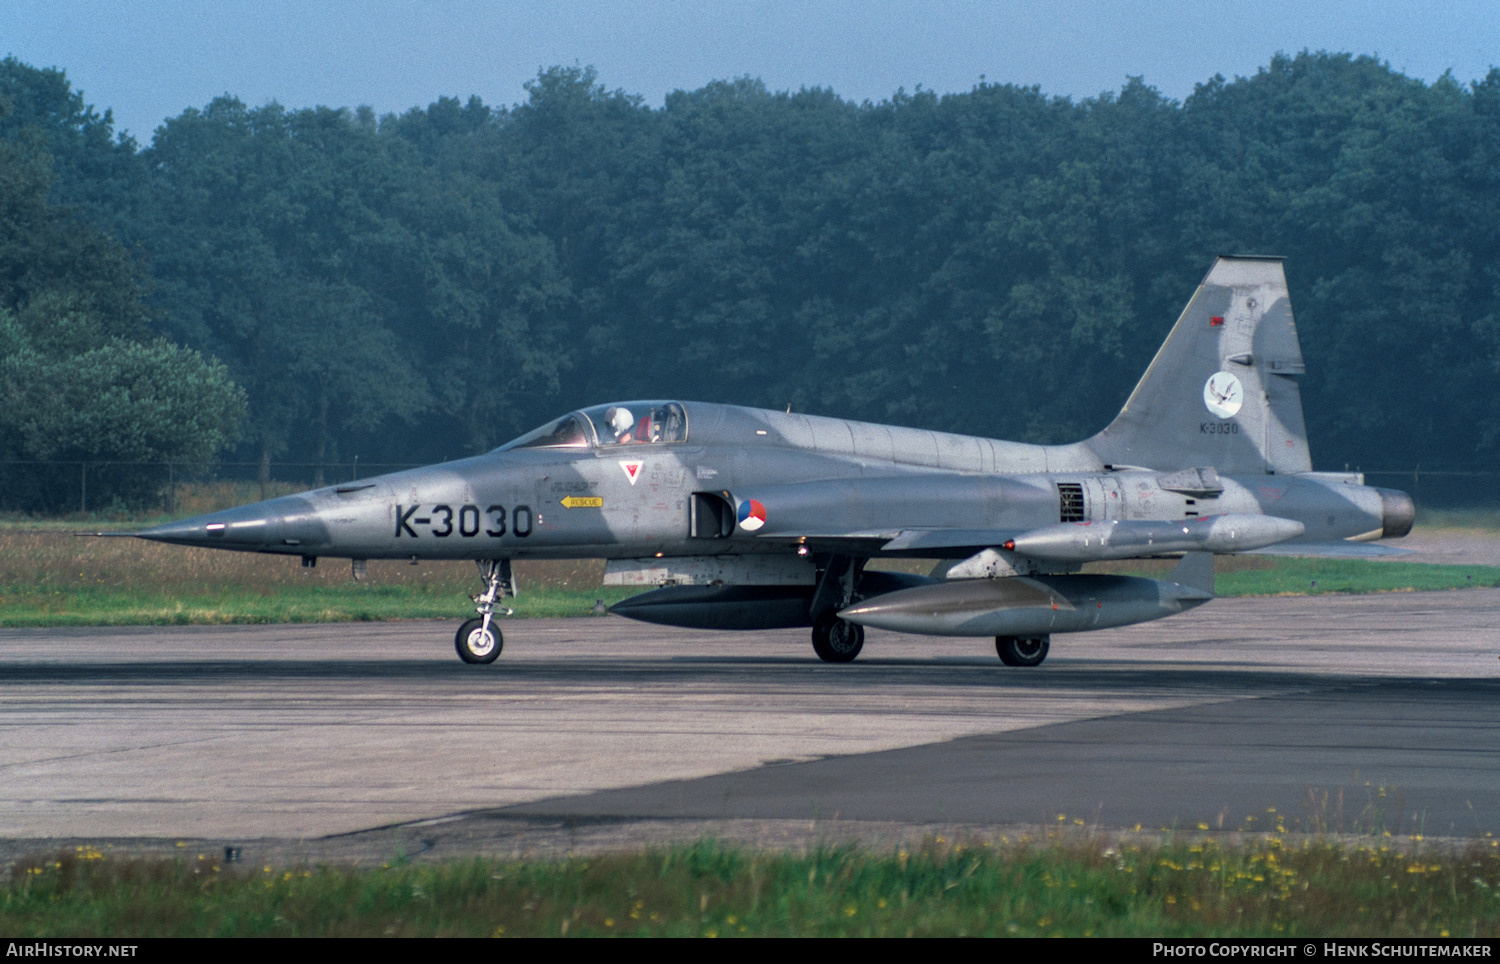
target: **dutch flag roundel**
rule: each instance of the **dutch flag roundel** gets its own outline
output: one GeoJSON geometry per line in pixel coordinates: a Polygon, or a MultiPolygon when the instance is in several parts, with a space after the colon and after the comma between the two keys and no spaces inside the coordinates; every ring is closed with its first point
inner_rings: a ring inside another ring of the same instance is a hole
{"type": "Polygon", "coordinates": [[[753,499],[748,499],[741,502],[738,509],[738,526],[745,531],[755,531],[762,527],[766,520],[766,510],[762,503],[753,499]]]}

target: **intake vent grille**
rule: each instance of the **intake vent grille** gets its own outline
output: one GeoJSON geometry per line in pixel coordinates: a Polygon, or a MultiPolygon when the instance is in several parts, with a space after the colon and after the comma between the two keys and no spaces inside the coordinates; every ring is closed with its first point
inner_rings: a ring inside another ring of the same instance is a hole
{"type": "Polygon", "coordinates": [[[1085,520],[1083,492],[1081,483],[1065,483],[1058,483],[1061,522],[1079,522],[1085,520]]]}

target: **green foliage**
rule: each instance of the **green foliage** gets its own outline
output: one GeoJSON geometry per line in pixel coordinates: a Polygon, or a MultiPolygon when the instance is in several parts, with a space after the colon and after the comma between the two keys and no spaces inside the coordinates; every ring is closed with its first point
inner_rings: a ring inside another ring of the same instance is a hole
{"type": "MultiPolygon", "coordinates": [[[[157,258],[177,283],[166,294],[170,323],[177,335],[228,360],[236,379],[246,388],[255,417],[250,429],[263,451],[280,452],[293,425],[314,425],[325,448],[330,422],[376,421],[388,414],[412,415],[427,403],[422,387],[393,349],[391,336],[376,312],[373,294],[359,277],[361,244],[381,244],[386,225],[344,181],[344,166],[361,164],[373,135],[341,112],[323,110],[289,113],[274,104],[254,111],[227,96],[166,123],[149,154],[158,173],[159,213],[173,228],[159,242],[157,258]]],[[[389,191],[376,164],[373,192],[389,191]]]]}
{"type": "Polygon", "coordinates": [[[530,320],[559,294],[546,246],[514,229],[484,185],[462,176],[457,183],[432,179],[408,144],[361,121],[359,115],[322,108],[289,112],[274,104],[256,110],[226,96],[166,122],[147,154],[154,170],[159,232],[153,243],[159,273],[167,279],[158,298],[173,334],[224,359],[249,395],[252,436],[263,457],[295,449],[306,458],[331,459],[339,453],[338,435],[366,436],[431,415],[467,446],[497,443],[494,424],[505,425],[515,393],[555,384],[556,357],[536,346],[530,320]]]}
{"type": "Polygon", "coordinates": [[[138,270],[123,247],[48,197],[53,178],[50,158],[22,140],[0,140],[0,308],[15,313],[15,320],[43,346],[68,339],[77,332],[55,326],[73,324],[59,314],[87,315],[91,333],[84,337],[141,336],[145,331],[138,270]]]}
{"type": "Polygon", "coordinates": [[[247,397],[248,442],[261,457],[417,461],[479,450],[567,409],[618,397],[697,397],[1053,443],[1090,434],[1111,419],[1216,252],[1284,253],[1310,373],[1301,381],[1315,457],[1322,466],[1470,466],[1500,453],[1500,294],[1500,71],[1473,85],[1412,80],[1372,57],[1306,52],[1279,56],[1251,77],[1211,79],[1178,104],[1133,77],[1119,91],[1077,102],[1010,85],[981,84],[961,95],[900,91],[881,103],[853,104],[822,88],[779,93],[750,77],[672,93],[657,109],[579,66],[543,69],[512,108],[448,98],[377,121],[370,110],[251,108],[229,96],[169,119],[143,151],[86,105],[60,72],[0,64],[0,300],[40,350],[82,352],[115,335],[141,341],[145,325],[224,363],[247,397]],[[56,319],[88,318],[91,342],[56,319]],[[149,302],[139,271],[149,259],[149,302]]]}
{"type": "MultiPolygon", "coordinates": [[[[224,366],[187,349],[149,338],[140,268],[121,243],[103,230],[106,197],[120,198],[117,181],[139,172],[133,142],[113,139],[109,117],[93,114],[59,71],[36,71],[8,58],[0,63],[0,458],[98,460],[208,460],[235,437],[245,406],[243,394],[229,381],[224,366]],[[78,201],[73,207],[57,203],[57,196],[78,201]]],[[[68,468],[0,478],[0,496],[10,507],[55,511],[71,487],[57,483],[68,468]]],[[[95,498],[130,503],[148,498],[155,483],[150,473],[127,471],[114,474],[95,498]]]]}
{"type": "MultiPolygon", "coordinates": [[[[243,394],[229,379],[224,366],[164,340],[143,343],[114,338],[71,355],[56,342],[39,351],[9,313],[0,310],[0,378],[0,435],[10,456],[36,460],[157,462],[180,461],[208,462],[236,436],[246,408],[243,394]]],[[[30,473],[11,473],[0,494],[12,506],[31,511],[58,511],[76,505],[71,476],[77,471],[69,466],[42,467],[30,473]]],[[[154,502],[161,474],[146,466],[122,466],[95,486],[94,501],[130,505],[154,502]]],[[[87,320],[63,314],[56,330],[78,329],[80,346],[96,341],[87,320]]]]}
{"type": "Polygon", "coordinates": [[[50,186],[50,202],[86,212],[88,218],[102,226],[119,228],[136,213],[135,204],[145,179],[134,139],[124,134],[116,135],[109,110],[100,115],[84,101],[83,93],[73,89],[62,69],[35,69],[9,56],[0,61],[0,142],[21,144],[47,158],[57,176],[50,186]]]}
{"type": "Polygon", "coordinates": [[[1146,843],[1043,831],[954,843],[939,837],[891,852],[819,844],[804,853],[762,852],[708,841],[641,852],[530,860],[471,859],[419,864],[396,860],[368,868],[223,865],[207,853],[167,860],[117,857],[97,846],[17,860],[0,892],[0,927],[15,937],[390,936],[988,936],[1493,938],[1500,927],[1500,863],[1491,839],[1460,849],[1376,836],[1343,844],[1318,837],[1295,838],[1280,829],[1237,841],[1211,836],[1146,843]]]}
{"type": "Polygon", "coordinates": [[[151,461],[179,460],[205,462],[233,438],[243,415],[244,397],[229,380],[223,365],[162,340],[145,344],[118,339],[70,357],[17,352],[0,363],[11,415],[1,416],[34,458],[151,461]]]}

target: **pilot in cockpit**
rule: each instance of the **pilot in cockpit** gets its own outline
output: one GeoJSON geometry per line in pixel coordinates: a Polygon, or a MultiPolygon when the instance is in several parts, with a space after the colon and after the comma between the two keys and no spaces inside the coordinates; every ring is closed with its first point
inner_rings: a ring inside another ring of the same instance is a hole
{"type": "Polygon", "coordinates": [[[615,406],[608,409],[605,413],[605,421],[611,437],[606,440],[614,444],[624,444],[634,441],[631,431],[635,421],[634,417],[628,409],[622,406],[615,406]]]}

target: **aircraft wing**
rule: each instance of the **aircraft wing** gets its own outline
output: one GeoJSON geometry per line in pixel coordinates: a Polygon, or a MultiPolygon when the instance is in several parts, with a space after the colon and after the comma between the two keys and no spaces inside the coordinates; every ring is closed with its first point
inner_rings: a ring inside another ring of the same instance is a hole
{"type": "Polygon", "coordinates": [[[1020,533],[1014,530],[961,529],[914,528],[901,530],[882,545],[882,552],[909,552],[923,550],[962,550],[967,552],[1000,546],[1020,533]]]}
{"type": "Polygon", "coordinates": [[[949,555],[961,550],[966,554],[1000,545],[1019,534],[1019,530],[936,528],[923,527],[881,530],[857,530],[810,532],[782,532],[760,535],[758,540],[790,542],[820,550],[854,551],[861,554],[876,555],[885,553],[910,555],[929,550],[933,555],[949,555]]]}
{"type": "Polygon", "coordinates": [[[1375,558],[1411,555],[1414,550],[1367,542],[1333,541],[1321,542],[1285,543],[1251,550],[1246,554],[1255,554],[1292,557],[1342,558],[1375,558]]]}
{"type": "Polygon", "coordinates": [[[840,531],[782,532],[758,535],[757,542],[783,542],[807,547],[816,551],[828,551],[843,554],[870,556],[882,554],[886,544],[899,534],[899,530],[848,530],[840,531]]]}

